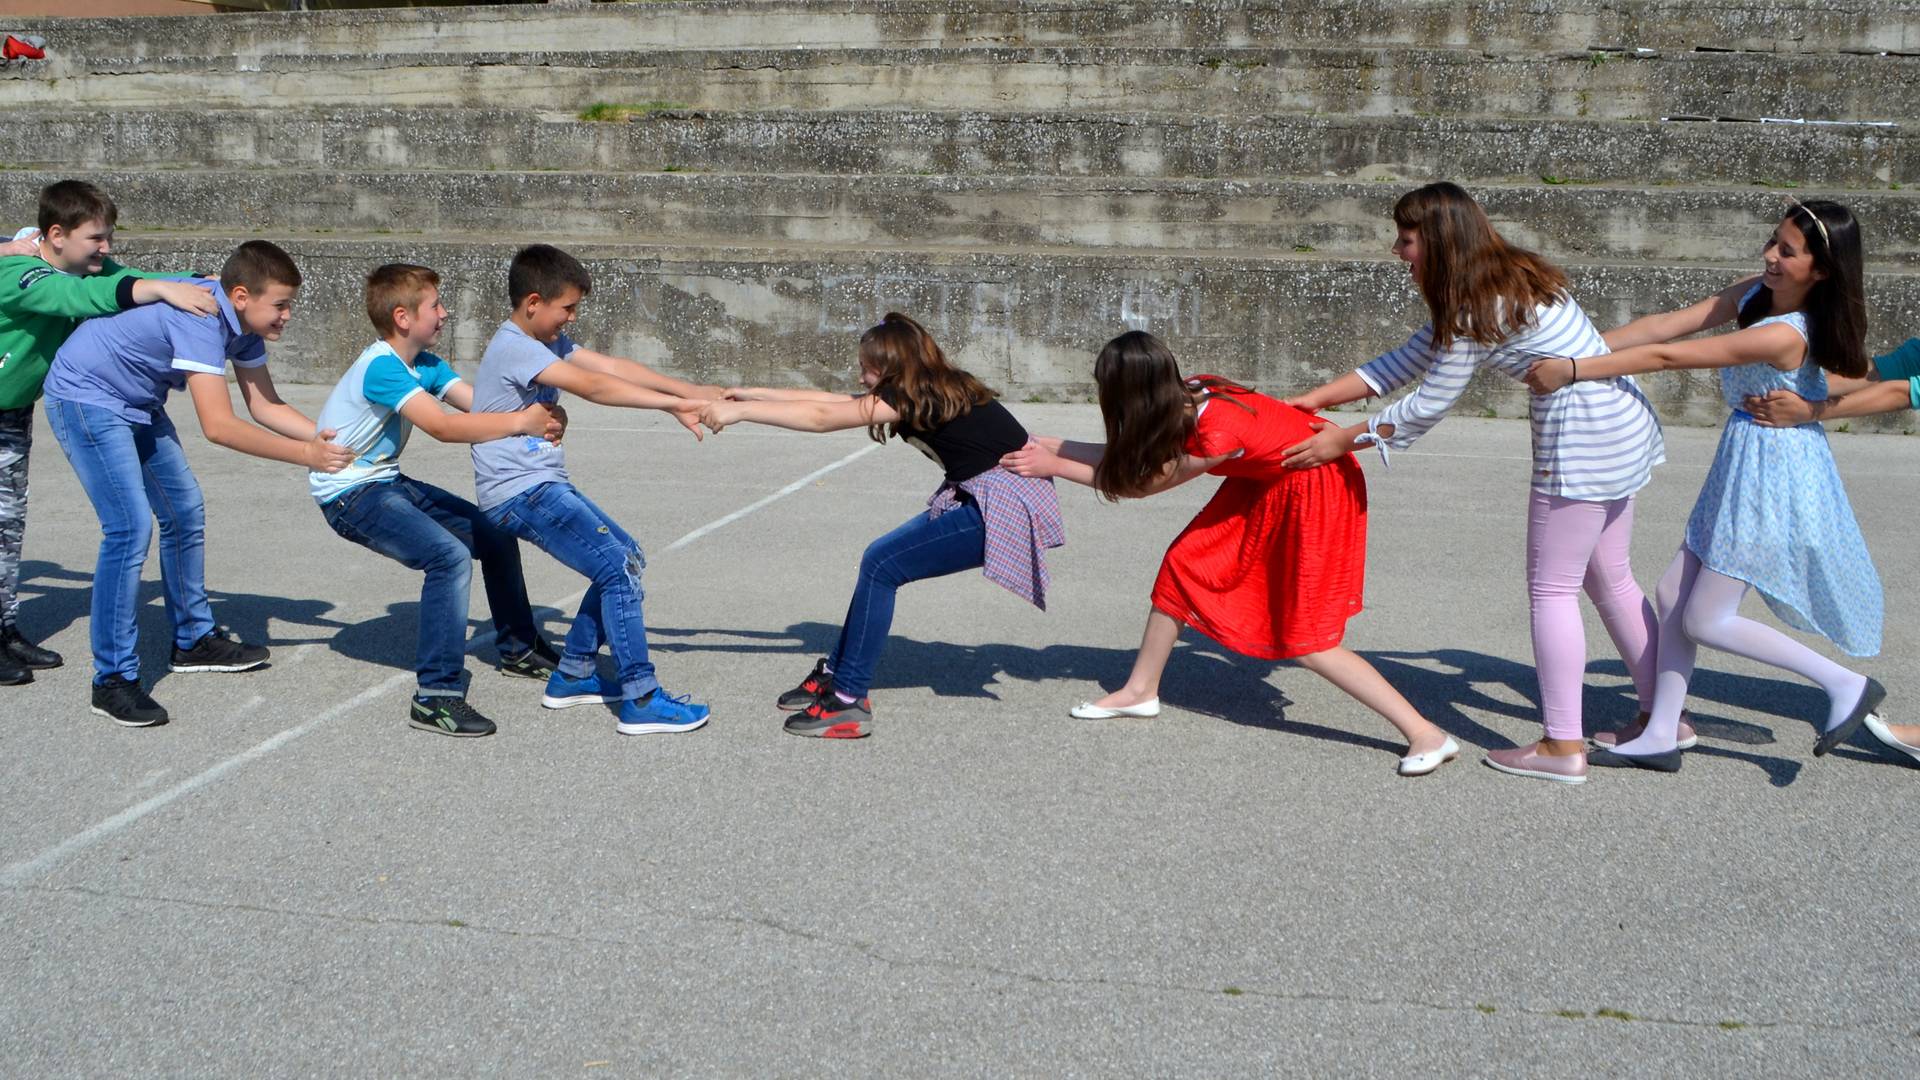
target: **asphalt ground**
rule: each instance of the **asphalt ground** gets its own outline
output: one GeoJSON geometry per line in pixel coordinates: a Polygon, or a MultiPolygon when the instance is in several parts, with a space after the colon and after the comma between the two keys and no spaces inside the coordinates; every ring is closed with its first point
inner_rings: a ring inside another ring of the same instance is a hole
{"type": "MultiPolygon", "coordinates": [[[[1528,441],[1524,422],[1452,419],[1384,472],[1373,457],[1368,603],[1347,638],[1467,750],[1432,778],[1399,779],[1388,725],[1301,668],[1238,657],[1191,633],[1172,657],[1159,720],[1077,722],[1065,710],[1125,677],[1161,550],[1212,490],[1212,480],[1118,507],[1064,488],[1068,546],[1053,554],[1053,604],[1041,614],[973,573],[907,587],[874,693],[877,734],[856,744],[786,737],[771,702],[831,646],[864,544],[918,510],[937,476],[911,449],[742,426],[699,444],[661,416],[575,405],[568,449],[575,480],[647,548],[647,614],[662,681],[713,706],[715,721],[694,734],[621,738],[604,709],[540,710],[538,684],[495,674],[476,574],[471,700],[501,726],[488,740],[443,739],[405,726],[419,577],[331,534],[294,469],[216,449],[177,413],[209,502],[208,575],[217,618],[275,653],[257,673],[168,675],[155,559],[141,615],[144,662],[172,724],[128,731],[87,713],[87,608],[98,526],[48,428],[38,425],[22,623],[70,660],[26,687],[0,689],[0,1071],[16,1076],[1253,1075],[1914,1075],[1920,1071],[1915,768],[1863,740],[1818,761],[1810,753],[1822,695],[1786,674],[1706,652],[1691,703],[1704,740],[1678,776],[1604,773],[1580,789],[1506,777],[1480,765],[1481,752],[1538,737],[1521,565],[1528,441]]],[[[1890,687],[1893,720],[1914,716],[1920,592],[1907,547],[1920,494],[1920,439],[1836,434],[1833,443],[1884,580],[1889,617],[1882,656],[1860,664],[1890,687]]],[[[1669,460],[1639,503],[1635,569],[1649,587],[1673,555],[1718,433],[1670,429],[1669,460]]],[[[1624,670],[1589,611],[1588,728],[1622,725],[1635,710],[1624,670]]],[[[543,553],[525,549],[529,593],[557,639],[584,583],[543,553]]],[[[470,494],[466,452],[415,436],[408,473],[470,494]]],[[[1013,405],[1035,432],[1097,436],[1091,406],[1013,405]]],[[[325,388],[291,388],[289,398],[312,412],[325,388]]]]}

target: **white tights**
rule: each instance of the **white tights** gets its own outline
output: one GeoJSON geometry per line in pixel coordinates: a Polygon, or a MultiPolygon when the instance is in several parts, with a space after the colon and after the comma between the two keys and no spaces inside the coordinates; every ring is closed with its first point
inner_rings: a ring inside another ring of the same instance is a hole
{"type": "Polygon", "coordinates": [[[1656,600],[1660,614],[1654,699],[1648,724],[1643,735],[1617,748],[1623,753],[1648,754],[1672,750],[1676,744],[1678,720],[1695,664],[1697,645],[1707,646],[1790,671],[1820,686],[1830,697],[1829,728],[1843,720],[1858,702],[1866,686],[1865,678],[1819,654],[1770,626],[1737,615],[1749,584],[1705,568],[1695,554],[1683,547],[1656,588],[1656,600]]]}

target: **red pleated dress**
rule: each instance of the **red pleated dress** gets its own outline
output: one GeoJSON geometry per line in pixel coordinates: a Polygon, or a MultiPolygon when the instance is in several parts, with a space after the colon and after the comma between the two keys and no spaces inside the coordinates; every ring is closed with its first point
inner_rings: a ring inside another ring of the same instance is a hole
{"type": "Polygon", "coordinates": [[[1151,594],[1153,607],[1236,652],[1265,659],[1283,659],[1317,652],[1341,644],[1347,619],[1361,610],[1365,561],[1366,491],[1363,471],[1351,454],[1313,469],[1287,470],[1281,462],[1283,450],[1312,436],[1311,416],[1260,393],[1217,393],[1204,401],[1185,451],[1200,458],[1240,453],[1208,471],[1226,478],[1210,501],[1169,546],[1151,594]]]}

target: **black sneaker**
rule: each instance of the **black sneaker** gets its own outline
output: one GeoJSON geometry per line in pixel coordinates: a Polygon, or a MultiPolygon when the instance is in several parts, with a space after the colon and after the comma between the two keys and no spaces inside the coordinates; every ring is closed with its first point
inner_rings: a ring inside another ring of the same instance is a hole
{"type": "Polygon", "coordinates": [[[409,722],[411,727],[455,737],[481,737],[495,733],[496,725],[472,708],[464,698],[452,697],[415,698],[411,702],[409,722]]]}
{"type": "Polygon", "coordinates": [[[561,658],[545,640],[536,640],[535,644],[525,652],[515,655],[501,654],[496,668],[502,675],[532,679],[547,680],[558,667],[561,658]]]}
{"type": "Polygon", "coordinates": [[[0,686],[22,685],[33,682],[33,675],[31,670],[13,660],[9,654],[0,648],[0,686]]]}
{"type": "Polygon", "coordinates": [[[57,668],[63,665],[63,659],[59,653],[39,646],[27,640],[16,627],[9,627],[0,632],[0,666],[10,665],[33,670],[43,670],[57,668]]]}
{"type": "Polygon", "coordinates": [[[826,669],[826,659],[817,662],[809,676],[796,687],[779,696],[776,707],[784,711],[802,710],[822,694],[832,690],[832,675],[826,669]]]}
{"type": "Polygon", "coordinates": [[[864,698],[852,703],[843,703],[830,691],[820,695],[801,712],[787,719],[784,724],[784,730],[795,735],[824,738],[855,739],[864,737],[871,733],[872,713],[869,699],[864,698]]]}
{"type": "Polygon", "coordinates": [[[91,691],[91,712],[111,719],[124,726],[133,727],[151,726],[166,723],[169,718],[167,712],[142,689],[138,682],[119,675],[112,675],[102,682],[93,684],[91,691]]]}
{"type": "Polygon", "coordinates": [[[172,672],[241,672],[259,668],[266,663],[271,653],[267,648],[241,642],[233,636],[230,630],[220,627],[206,634],[189,649],[173,648],[169,667],[172,672]]]}

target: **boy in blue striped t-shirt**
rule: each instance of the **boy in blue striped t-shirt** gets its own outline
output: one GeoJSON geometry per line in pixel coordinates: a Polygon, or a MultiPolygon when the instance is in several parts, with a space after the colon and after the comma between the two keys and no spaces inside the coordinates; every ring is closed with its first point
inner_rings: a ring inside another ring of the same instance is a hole
{"type": "Polygon", "coordinates": [[[480,561],[504,674],[548,678],[559,658],[539,636],[527,598],[516,538],[488,522],[472,502],[402,474],[397,462],[415,426],[441,442],[476,443],[517,435],[557,442],[564,426],[556,411],[541,403],[505,413],[470,413],[474,392],[442,358],[426,350],[437,342],[448,315],[440,297],[438,274],[423,266],[389,263],[369,273],[365,291],[368,316],[382,338],[361,354],[328,397],[317,420],[355,453],[352,463],[337,473],[311,472],[309,488],[329,526],[344,538],[424,573],[419,612],[416,689],[408,715],[413,728],[470,738],[494,733],[496,725],[466,703],[464,662],[472,560],[480,561]]]}

